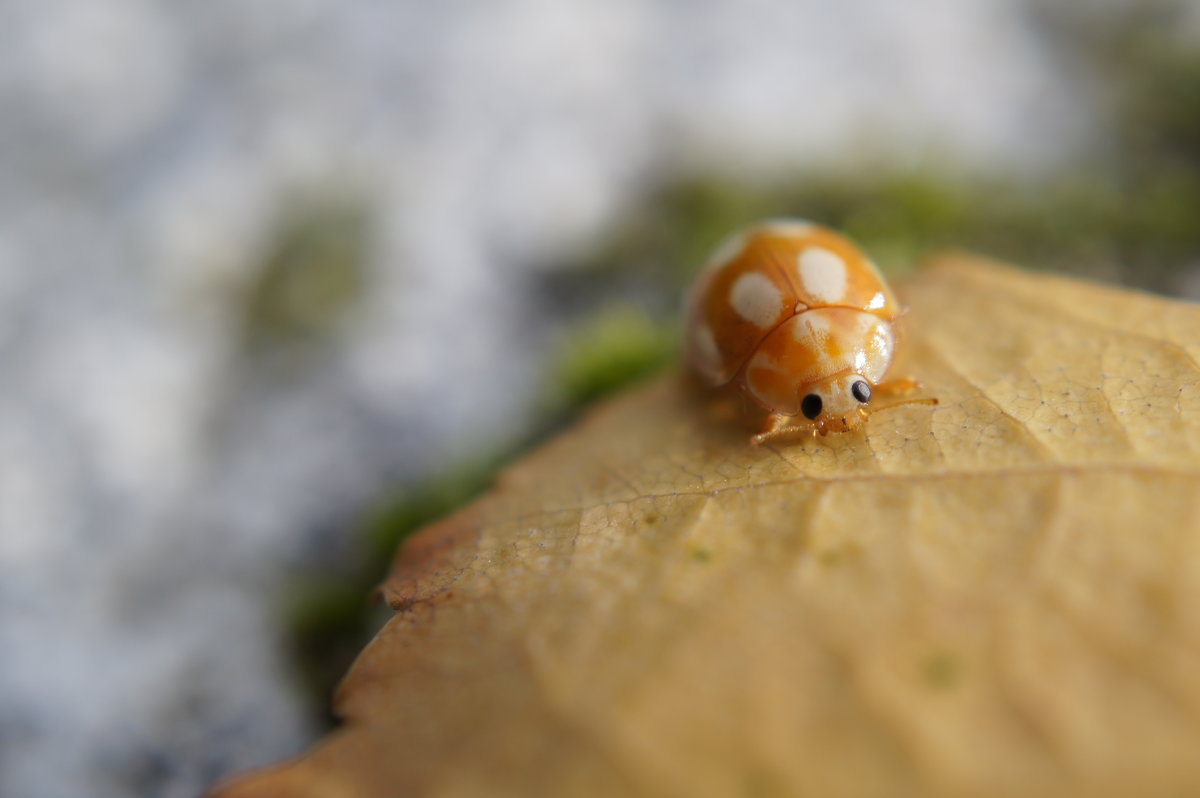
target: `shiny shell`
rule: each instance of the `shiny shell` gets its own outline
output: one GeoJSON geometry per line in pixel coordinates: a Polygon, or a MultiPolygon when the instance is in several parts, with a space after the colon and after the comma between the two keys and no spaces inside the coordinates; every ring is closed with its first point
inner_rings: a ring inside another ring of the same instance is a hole
{"type": "Polygon", "coordinates": [[[851,408],[845,395],[859,377],[873,386],[882,381],[891,364],[895,346],[895,320],[900,310],[893,294],[872,261],[850,240],[828,228],[802,221],[774,221],[760,224],[734,235],[719,248],[698,278],[687,303],[687,360],[707,383],[716,387],[733,381],[764,408],[780,415],[797,415],[805,395],[816,391],[828,409],[851,408]]]}

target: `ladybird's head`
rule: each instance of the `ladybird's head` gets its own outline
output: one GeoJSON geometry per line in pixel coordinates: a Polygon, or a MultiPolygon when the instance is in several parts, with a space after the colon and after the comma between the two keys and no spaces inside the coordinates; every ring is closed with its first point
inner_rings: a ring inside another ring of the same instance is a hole
{"type": "Polygon", "coordinates": [[[813,423],[818,433],[841,432],[856,428],[864,422],[868,414],[866,408],[872,397],[872,386],[866,378],[856,373],[841,373],[806,386],[803,390],[800,406],[801,415],[813,423]]]}

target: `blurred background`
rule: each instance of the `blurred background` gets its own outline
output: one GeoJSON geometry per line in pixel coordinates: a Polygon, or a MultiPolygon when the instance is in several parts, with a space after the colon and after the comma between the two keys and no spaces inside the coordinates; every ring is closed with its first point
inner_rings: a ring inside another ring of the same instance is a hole
{"type": "Polygon", "coordinates": [[[660,2],[516,0],[446,3],[322,0],[180,3],[127,0],[0,0],[0,796],[190,796],[228,774],[299,752],[333,723],[326,710],[333,685],[385,615],[365,600],[402,536],[482,490],[496,466],[570,419],[580,406],[673,361],[679,293],[707,250],[729,230],[760,216],[800,215],[843,227],[897,274],[937,247],[963,246],[1008,259],[1183,296],[1200,296],[1200,2],[997,0],[660,2]]]}

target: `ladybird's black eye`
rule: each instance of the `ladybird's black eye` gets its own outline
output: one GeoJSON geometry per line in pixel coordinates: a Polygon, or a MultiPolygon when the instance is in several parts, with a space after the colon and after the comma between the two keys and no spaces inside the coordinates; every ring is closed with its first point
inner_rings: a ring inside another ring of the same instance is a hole
{"type": "Polygon", "coordinates": [[[822,399],[817,394],[809,394],[802,399],[801,407],[801,411],[805,417],[811,420],[816,418],[821,412],[823,404],[822,399]]]}
{"type": "Polygon", "coordinates": [[[864,381],[860,380],[852,384],[851,392],[855,399],[864,404],[869,403],[872,397],[872,392],[869,384],[864,381]]]}

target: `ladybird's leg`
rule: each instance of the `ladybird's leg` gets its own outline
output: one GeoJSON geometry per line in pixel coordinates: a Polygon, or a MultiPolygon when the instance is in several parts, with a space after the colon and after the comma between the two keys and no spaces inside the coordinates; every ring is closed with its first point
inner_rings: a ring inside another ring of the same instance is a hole
{"type": "Polygon", "coordinates": [[[752,445],[759,446],[772,439],[796,433],[803,433],[816,436],[817,432],[816,427],[812,425],[805,426],[789,425],[792,417],[774,413],[770,415],[763,431],[751,437],[752,445]]]}

